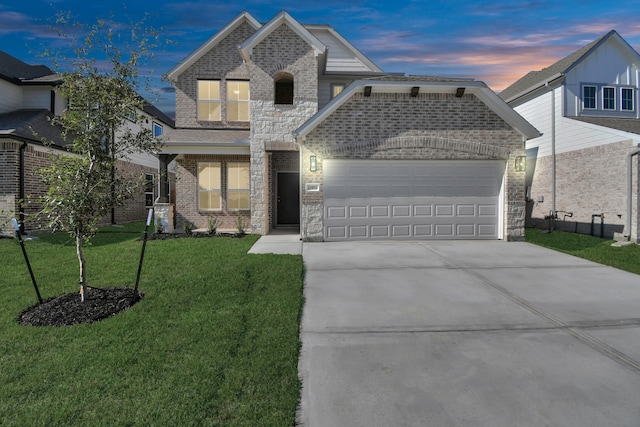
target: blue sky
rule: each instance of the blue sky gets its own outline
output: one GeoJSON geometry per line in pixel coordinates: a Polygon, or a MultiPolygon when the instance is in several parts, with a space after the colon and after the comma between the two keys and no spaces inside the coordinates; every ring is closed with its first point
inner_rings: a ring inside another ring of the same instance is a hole
{"type": "MultiPolygon", "coordinates": [[[[158,53],[157,74],[164,74],[244,9],[261,22],[266,22],[281,10],[286,10],[302,24],[330,24],[385,71],[421,75],[438,75],[477,78],[498,92],[529,71],[545,67],[613,29],[617,30],[636,51],[640,51],[640,0],[629,0],[625,2],[562,0],[501,1],[437,0],[312,1],[290,0],[281,1],[263,0],[234,1],[160,0],[145,3],[138,0],[29,0],[0,1],[0,49],[28,63],[51,65],[45,59],[36,57],[36,52],[56,44],[56,36],[49,28],[47,19],[57,11],[70,11],[84,22],[93,23],[99,18],[113,17],[116,22],[137,22],[146,12],[151,14],[150,24],[162,30],[163,35],[174,42],[166,51],[158,53]]],[[[167,82],[153,80],[154,92],[143,94],[169,115],[174,113],[174,99],[172,89],[167,82]]]]}

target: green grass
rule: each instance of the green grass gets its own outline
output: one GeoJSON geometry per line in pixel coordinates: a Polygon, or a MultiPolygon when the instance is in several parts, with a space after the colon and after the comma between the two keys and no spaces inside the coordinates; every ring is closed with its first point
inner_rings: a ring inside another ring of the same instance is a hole
{"type": "Polygon", "coordinates": [[[640,274],[640,245],[631,245],[620,247],[615,247],[611,246],[614,241],[591,236],[587,235],[557,231],[546,234],[542,234],[540,229],[526,229],[526,241],[532,243],[592,261],[638,274],[640,274]]]}
{"type": "MultiPolygon", "coordinates": [[[[16,320],[19,312],[37,301],[18,242],[5,238],[0,243],[0,425],[15,426],[189,425],[218,426],[293,426],[300,388],[297,372],[299,349],[299,321],[302,303],[303,265],[301,256],[246,254],[257,236],[247,236],[243,238],[180,239],[148,241],[140,288],[146,294],[143,300],[128,310],[113,317],[93,324],[58,328],[20,326],[16,320]]],[[[89,284],[98,287],[134,285],[142,243],[135,240],[142,235],[143,225],[134,223],[123,228],[106,227],[86,250],[89,284]]],[[[48,234],[26,245],[43,298],[78,291],[78,275],[74,244],[66,234],[48,234]]]]}

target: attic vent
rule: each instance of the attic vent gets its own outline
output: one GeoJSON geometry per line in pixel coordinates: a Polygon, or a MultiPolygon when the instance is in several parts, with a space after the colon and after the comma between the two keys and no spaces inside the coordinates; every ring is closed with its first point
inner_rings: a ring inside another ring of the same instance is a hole
{"type": "Polygon", "coordinates": [[[275,84],[275,98],[274,100],[275,104],[293,104],[294,94],[294,80],[292,75],[288,73],[280,73],[274,78],[275,84]]]}

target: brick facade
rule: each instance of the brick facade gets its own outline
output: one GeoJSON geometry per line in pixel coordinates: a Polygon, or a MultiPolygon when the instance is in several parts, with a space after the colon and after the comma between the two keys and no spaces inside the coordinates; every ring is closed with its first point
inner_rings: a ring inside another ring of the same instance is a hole
{"type": "Polygon", "coordinates": [[[227,195],[226,191],[227,185],[226,162],[249,162],[249,156],[237,155],[183,155],[176,159],[177,166],[176,173],[176,232],[182,232],[186,223],[190,222],[194,224],[195,228],[208,228],[208,219],[211,215],[219,219],[218,229],[224,229],[235,230],[238,216],[242,217],[247,230],[249,232],[250,210],[227,210],[226,205],[227,195]],[[198,207],[198,162],[221,162],[222,170],[221,176],[222,208],[218,211],[201,211],[198,207]]]}
{"type": "MultiPolygon", "coordinates": [[[[587,234],[591,232],[591,220],[593,214],[604,214],[604,236],[612,239],[614,232],[623,233],[627,218],[627,155],[634,147],[631,141],[619,142],[560,154],[556,154],[556,210],[571,212],[573,217],[565,217],[565,213],[559,212],[556,228],[587,234]]],[[[527,160],[527,183],[530,187],[530,199],[527,203],[527,225],[544,228],[548,228],[549,222],[545,219],[553,209],[552,182],[553,174],[552,155],[527,160]],[[539,202],[541,196],[544,200],[539,202]]],[[[636,156],[634,163],[633,190],[632,237],[638,238],[638,161],[636,156]]],[[[594,234],[600,236],[600,218],[595,217],[594,234]]]]}
{"type": "Polygon", "coordinates": [[[524,142],[522,137],[474,95],[468,95],[458,98],[451,94],[420,94],[412,99],[409,94],[391,93],[375,93],[368,97],[356,92],[352,97],[307,135],[302,152],[303,188],[305,183],[320,183],[320,192],[303,192],[302,232],[306,240],[322,240],[322,160],[344,158],[434,160],[504,160],[508,163],[505,174],[504,227],[505,240],[524,240],[525,186],[525,174],[514,170],[515,157],[524,155],[524,142]],[[309,158],[312,154],[318,157],[318,172],[309,172],[309,158]]]}
{"type": "MultiPolygon", "coordinates": [[[[9,237],[15,234],[10,220],[19,213],[19,152],[22,142],[5,142],[0,144],[0,235],[9,237]]],[[[24,189],[27,202],[23,204],[25,215],[25,229],[33,232],[44,225],[36,218],[42,206],[39,200],[46,194],[47,189],[39,174],[40,170],[51,165],[51,156],[56,154],[46,148],[31,144],[27,144],[24,154],[25,167],[24,172],[24,189]]],[[[147,216],[144,191],[141,187],[139,193],[122,207],[116,207],[115,216],[116,223],[120,223],[144,220],[147,216]]],[[[116,164],[118,172],[140,179],[141,184],[145,174],[153,174],[157,181],[157,169],[120,161],[116,164]]],[[[106,224],[110,223],[110,217],[104,219],[101,223],[106,224]]]]}

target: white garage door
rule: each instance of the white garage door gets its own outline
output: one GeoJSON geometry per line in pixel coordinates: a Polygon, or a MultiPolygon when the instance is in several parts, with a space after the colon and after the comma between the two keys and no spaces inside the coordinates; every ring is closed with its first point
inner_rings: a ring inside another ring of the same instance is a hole
{"type": "Polygon", "coordinates": [[[384,160],[325,160],[323,165],[324,217],[324,240],[367,239],[501,239],[501,195],[505,161],[406,161],[384,160]]]}

